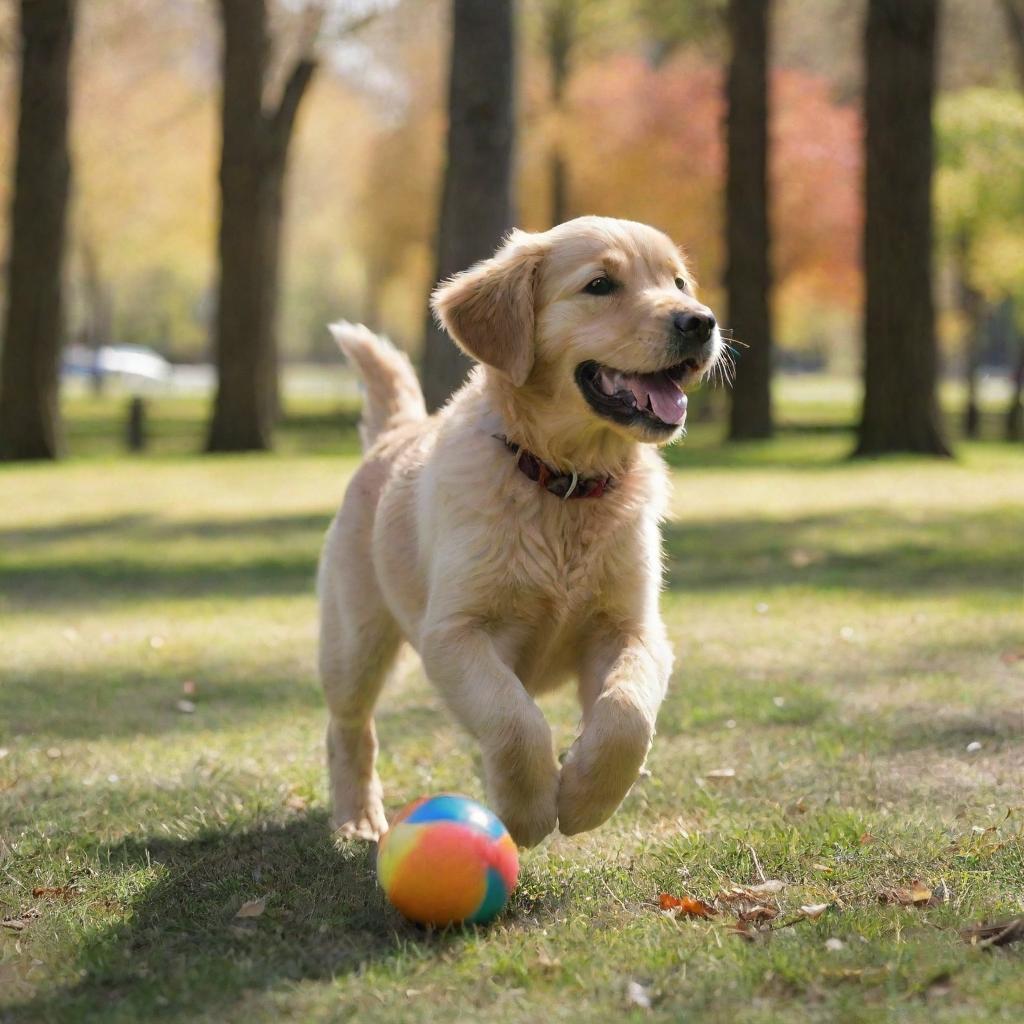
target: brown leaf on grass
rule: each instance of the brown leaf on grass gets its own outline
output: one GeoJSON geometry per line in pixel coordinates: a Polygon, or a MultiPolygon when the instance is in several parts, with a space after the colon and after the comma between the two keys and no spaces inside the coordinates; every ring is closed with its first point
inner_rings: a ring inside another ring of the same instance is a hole
{"type": "Polygon", "coordinates": [[[236,918],[252,918],[260,916],[264,911],[266,907],[266,896],[258,899],[246,901],[239,909],[236,914],[236,918]]]}
{"type": "Polygon", "coordinates": [[[33,897],[38,898],[69,898],[77,895],[77,890],[71,886],[62,886],[56,887],[51,886],[47,887],[39,887],[33,888],[32,893],[33,897]]]}
{"type": "Polygon", "coordinates": [[[993,946],[1001,946],[1024,940],[1024,917],[1018,917],[1010,920],[992,924],[969,927],[962,930],[960,934],[964,941],[979,948],[987,948],[993,946]]]}
{"type": "Polygon", "coordinates": [[[671,912],[677,915],[681,915],[708,918],[715,916],[717,912],[711,905],[699,899],[685,896],[680,898],[664,892],[659,896],[659,905],[661,910],[671,912]]]}
{"type": "Polygon", "coordinates": [[[736,772],[734,768],[721,768],[710,770],[704,773],[705,778],[717,780],[730,780],[736,777],[736,772]]]}
{"type": "Polygon", "coordinates": [[[778,916],[779,912],[777,909],[762,904],[758,904],[745,911],[739,913],[738,918],[741,922],[753,924],[763,923],[771,920],[778,916]]]}
{"type": "Polygon", "coordinates": [[[880,902],[908,906],[921,906],[929,904],[933,898],[933,890],[919,880],[915,879],[906,887],[900,887],[884,890],[879,896],[880,902]]]}

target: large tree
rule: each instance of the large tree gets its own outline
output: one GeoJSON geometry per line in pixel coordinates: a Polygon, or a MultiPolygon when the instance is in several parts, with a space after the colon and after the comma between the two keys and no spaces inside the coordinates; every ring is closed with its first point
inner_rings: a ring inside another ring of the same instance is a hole
{"type": "Polygon", "coordinates": [[[731,396],[729,440],[766,439],[773,431],[771,392],[772,358],[770,240],[768,210],[768,71],[770,0],[730,0],[727,15],[731,47],[727,83],[726,280],[728,324],[743,347],[739,354],[731,396]]]}
{"type": "MultiPolygon", "coordinates": [[[[447,152],[437,244],[436,279],[443,279],[492,254],[502,236],[514,225],[513,160],[515,130],[514,91],[515,40],[514,0],[453,0],[447,152]]],[[[470,362],[429,318],[426,326],[423,363],[423,387],[429,409],[440,407],[464,379],[470,362]]]]}
{"type": "Polygon", "coordinates": [[[865,91],[866,155],[864,253],[866,298],[864,325],[864,394],[856,454],[865,455],[898,451],[948,455],[936,393],[938,362],[932,287],[932,182],[934,159],[932,112],[935,88],[938,0],[869,0],[865,37],[866,77],[865,91]]]}
{"type": "Polygon", "coordinates": [[[0,459],[54,459],[59,451],[59,361],[62,336],[62,276],[66,229],[66,211],[70,182],[70,162],[67,132],[69,105],[69,68],[74,20],[74,0],[21,0],[20,25],[22,49],[19,120],[11,222],[7,300],[0,379],[0,459]]]}
{"type": "Polygon", "coordinates": [[[221,200],[218,247],[220,271],[215,332],[215,351],[218,385],[207,443],[210,452],[269,449],[277,410],[277,350],[276,325],[285,175],[296,115],[317,65],[310,48],[323,10],[309,9],[310,26],[296,58],[285,72],[278,96],[272,98],[268,71],[270,51],[266,0],[218,0],[223,33],[222,66],[222,145],[219,176],[221,200]]]}

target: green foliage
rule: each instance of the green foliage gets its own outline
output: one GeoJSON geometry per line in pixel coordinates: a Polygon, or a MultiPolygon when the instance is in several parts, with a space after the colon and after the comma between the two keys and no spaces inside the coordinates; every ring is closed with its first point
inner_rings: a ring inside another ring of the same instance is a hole
{"type": "Polygon", "coordinates": [[[948,94],[939,99],[936,112],[937,170],[935,193],[940,229],[947,247],[966,239],[970,279],[975,288],[991,300],[1012,296],[1024,302],[1024,95],[1020,91],[975,88],[948,94]]]}

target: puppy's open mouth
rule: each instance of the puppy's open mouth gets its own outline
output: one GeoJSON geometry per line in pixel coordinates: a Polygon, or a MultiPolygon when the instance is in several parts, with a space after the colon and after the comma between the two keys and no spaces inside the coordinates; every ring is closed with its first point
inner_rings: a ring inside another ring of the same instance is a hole
{"type": "Polygon", "coordinates": [[[584,362],[577,367],[575,373],[577,384],[590,406],[600,415],[625,425],[641,425],[657,431],[672,433],[685,423],[687,399],[682,386],[698,374],[699,366],[696,360],[688,359],[676,365],[653,373],[631,373],[617,370],[593,361],[584,362]]]}

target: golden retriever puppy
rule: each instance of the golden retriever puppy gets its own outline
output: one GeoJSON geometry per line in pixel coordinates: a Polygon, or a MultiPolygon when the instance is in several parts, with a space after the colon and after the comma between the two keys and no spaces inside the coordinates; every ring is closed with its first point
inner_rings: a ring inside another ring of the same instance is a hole
{"type": "Polygon", "coordinates": [[[513,232],[493,257],[440,284],[431,298],[435,314],[457,344],[479,364],[442,411],[427,417],[417,379],[405,356],[364,327],[338,323],[332,329],[339,345],[364,378],[366,391],[362,431],[365,455],[326,538],[320,566],[320,671],[330,716],[327,739],[333,825],[343,834],[376,839],[386,828],[372,710],[405,640],[419,653],[427,675],[481,750],[489,802],[519,844],[534,845],[557,827],[567,835],[594,828],[609,817],[635,782],[648,751],[674,659],[658,609],[662,564],[659,528],[668,479],[657,448],[681,436],[687,410],[685,388],[712,367],[723,346],[711,311],[698,301],[683,257],[668,237],[648,225],[586,216],[541,233],[513,232]],[[560,768],[554,754],[550,729],[534,697],[572,677],[577,680],[583,726],[560,768]]]}

